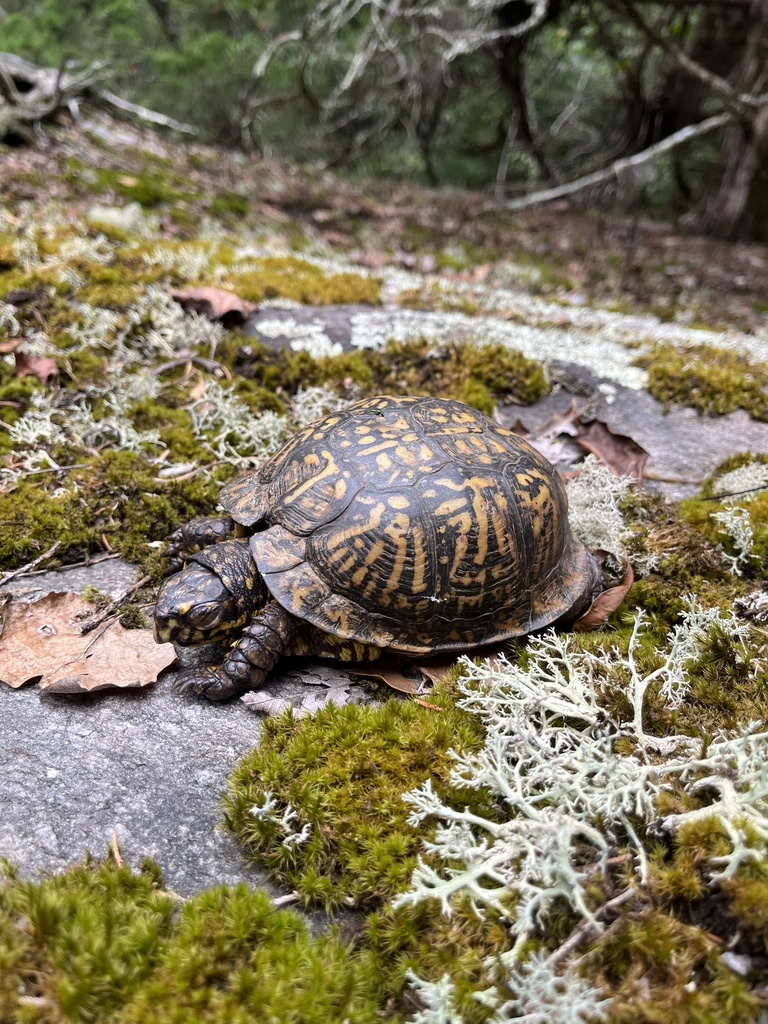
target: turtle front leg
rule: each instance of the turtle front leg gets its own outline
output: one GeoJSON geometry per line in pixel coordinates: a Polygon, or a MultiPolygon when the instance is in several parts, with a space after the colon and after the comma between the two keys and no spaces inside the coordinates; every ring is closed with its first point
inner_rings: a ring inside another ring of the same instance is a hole
{"type": "Polygon", "coordinates": [[[163,557],[169,560],[164,572],[165,577],[181,570],[189,557],[204,548],[241,535],[242,530],[229,515],[212,517],[203,517],[192,520],[173,532],[167,539],[167,546],[163,553],[163,557]]]}
{"type": "Polygon", "coordinates": [[[260,687],[273,667],[281,656],[290,652],[297,627],[297,620],[275,601],[270,601],[254,618],[219,666],[203,666],[191,668],[182,672],[172,688],[175,693],[193,693],[206,696],[209,700],[223,700],[260,687]]]}

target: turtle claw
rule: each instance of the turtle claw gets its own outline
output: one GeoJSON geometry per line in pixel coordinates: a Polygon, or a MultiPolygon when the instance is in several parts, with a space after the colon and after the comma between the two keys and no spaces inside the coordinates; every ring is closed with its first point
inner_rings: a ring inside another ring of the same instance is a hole
{"type": "Polygon", "coordinates": [[[198,696],[204,696],[210,700],[215,701],[225,700],[238,695],[244,691],[218,668],[207,666],[200,666],[187,669],[180,673],[170,689],[175,694],[187,694],[192,693],[198,696]]]}

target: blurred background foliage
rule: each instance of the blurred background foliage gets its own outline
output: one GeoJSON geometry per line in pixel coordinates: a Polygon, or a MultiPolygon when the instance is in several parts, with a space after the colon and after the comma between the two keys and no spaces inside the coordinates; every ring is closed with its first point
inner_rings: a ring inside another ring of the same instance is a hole
{"type": "Polygon", "coordinates": [[[731,109],[737,124],[701,135],[613,185],[609,198],[632,210],[663,217],[689,215],[689,225],[725,237],[768,238],[768,177],[764,171],[768,126],[735,98],[741,93],[765,92],[768,4],[747,0],[547,0],[477,0],[472,5],[454,0],[400,0],[397,17],[385,18],[394,2],[329,0],[1,0],[0,49],[52,67],[66,60],[109,62],[110,88],[131,100],[198,126],[201,140],[302,163],[316,162],[352,173],[492,190],[499,201],[566,182],[636,153],[713,114],[731,109]],[[532,23],[522,35],[503,36],[504,29],[532,23]],[[367,52],[379,16],[377,53],[367,52]],[[703,73],[693,73],[681,65],[680,54],[703,73]],[[725,199],[738,200],[725,217],[725,199]],[[482,22],[486,37],[478,41],[477,26],[482,22]],[[717,82],[732,89],[731,101],[717,82]],[[753,155],[753,173],[744,173],[753,155]]]}

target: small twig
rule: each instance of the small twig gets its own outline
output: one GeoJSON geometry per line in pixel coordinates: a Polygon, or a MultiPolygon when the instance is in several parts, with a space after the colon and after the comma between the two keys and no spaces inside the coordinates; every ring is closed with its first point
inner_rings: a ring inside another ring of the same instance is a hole
{"type": "MultiPolygon", "coordinates": [[[[553,967],[561,961],[588,935],[597,929],[593,921],[583,920],[563,943],[547,957],[547,963],[553,967]]],[[[599,920],[612,910],[616,909],[634,897],[636,893],[635,888],[628,888],[598,909],[594,914],[594,918],[599,920]]]]}
{"type": "Polygon", "coordinates": [[[442,712],[444,709],[439,706],[414,697],[414,702],[426,708],[433,710],[442,712]]]}
{"type": "Polygon", "coordinates": [[[739,496],[765,490],[768,486],[768,485],[762,485],[734,492],[727,492],[715,494],[706,497],[700,500],[707,501],[719,501],[731,497],[739,496]]]}
{"type": "Polygon", "coordinates": [[[126,600],[144,586],[151,581],[151,577],[147,575],[134,584],[106,607],[98,617],[90,621],[80,629],[80,635],[85,635],[89,633],[112,616],[126,600]]]}
{"type": "Polygon", "coordinates": [[[113,858],[117,867],[121,869],[124,865],[124,861],[120,853],[117,833],[115,829],[111,829],[111,849],[113,858]]]}
{"type": "Polygon", "coordinates": [[[280,907],[298,902],[299,898],[299,894],[295,891],[288,894],[274,898],[271,902],[274,907],[280,907]]]}
{"type": "Polygon", "coordinates": [[[56,572],[62,572],[98,564],[104,561],[120,557],[119,552],[103,555],[96,558],[88,558],[79,562],[69,563],[49,569],[36,570],[24,574],[31,576],[44,574],[49,571],[56,572]]]}
{"type": "MultiPolygon", "coordinates": [[[[54,466],[19,472],[17,476],[24,477],[48,473],[53,473],[83,468],[88,468],[87,464],[74,464],[63,466],[54,466]]],[[[18,403],[4,402],[0,402],[0,405],[18,405],[18,403]]]]}
{"type": "Polygon", "coordinates": [[[48,550],[24,566],[12,571],[3,574],[3,578],[0,582],[1,587],[12,580],[26,575],[38,565],[53,555],[61,545],[61,541],[56,541],[48,550]]]}

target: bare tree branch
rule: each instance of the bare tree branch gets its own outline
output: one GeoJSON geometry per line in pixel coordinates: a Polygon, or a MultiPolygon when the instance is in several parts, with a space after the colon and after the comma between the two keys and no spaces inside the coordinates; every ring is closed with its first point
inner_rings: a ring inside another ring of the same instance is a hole
{"type": "Polygon", "coordinates": [[[658,143],[633,156],[617,160],[608,167],[560,186],[536,192],[524,197],[507,202],[500,206],[495,203],[487,204],[482,208],[482,212],[517,211],[575,195],[585,190],[616,179],[659,157],[684,143],[728,124],[734,119],[732,113],[722,113],[705,120],[696,125],[689,125],[658,143]]]}
{"type": "Polygon", "coordinates": [[[178,121],[168,116],[145,107],[130,102],[107,90],[96,90],[93,95],[110,107],[122,114],[128,114],[144,122],[173,130],[181,133],[195,135],[199,134],[199,130],[193,125],[178,121]]]}
{"type": "Polygon", "coordinates": [[[96,62],[79,71],[68,72],[63,64],[60,68],[39,67],[13,54],[0,53],[0,94],[6,99],[12,118],[21,123],[36,123],[44,120],[63,107],[70,107],[77,102],[78,97],[85,95],[108,106],[122,115],[128,114],[142,121],[188,134],[198,134],[194,126],[179,122],[165,115],[125,100],[109,91],[97,88],[97,83],[107,77],[108,61],[96,62]],[[18,90],[17,82],[25,83],[26,91],[18,90]]]}
{"type": "Polygon", "coordinates": [[[613,4],[614,9],[626,14],[635,25],[650,39],[690,74],[703,82],[724,99],[732,108],[743,111],[747,108],[756,109],[763,105],[764,98],[738,92],[726,81],[690,58],[681,50],[648,23],[635,7],[633,2],[613,4]]]}

